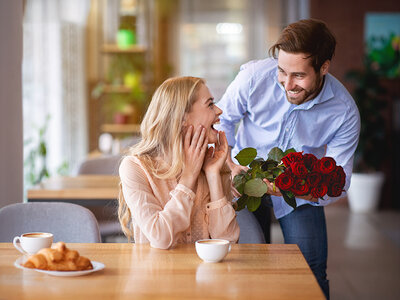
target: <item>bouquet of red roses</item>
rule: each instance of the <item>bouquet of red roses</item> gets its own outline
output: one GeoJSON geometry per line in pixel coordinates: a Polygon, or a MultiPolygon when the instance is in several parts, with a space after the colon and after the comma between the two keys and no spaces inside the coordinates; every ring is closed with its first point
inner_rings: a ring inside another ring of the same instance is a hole
{"type": "Polygon", "coordinates": [[[241,151],[235,157],[241,165],[249,165],[249,170],[245,173],[238,174],[233,181],[235,187],[242,195],[237,202],[237,210],[240,210],[247,206],[250,211],[255,211],[259,206],[261,202],[261,197],[267,192],[267,188],[262,179],[266,178],[280,189],[284,199],[291,207],[296,208],[296,204],[295,197],[311,194],[315,198],[322,198],[326,195],[333,197],[340,196],[344,188],[346,176],[341,166],[337,166],[335,160],[330,157],[325,157],[318,159],[312,154],[303,154],[303,152],[297,152],[293,149],[289,149],[284,152],[280,149],[276,147],[269,152],[267,161],[261,158],[256,159],[257,151],[253,148],[246,148],[241,151]]]}

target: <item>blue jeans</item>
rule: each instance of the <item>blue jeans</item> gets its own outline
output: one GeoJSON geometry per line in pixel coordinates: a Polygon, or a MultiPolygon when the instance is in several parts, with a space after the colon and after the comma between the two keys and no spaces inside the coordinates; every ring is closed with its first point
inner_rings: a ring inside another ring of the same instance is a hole
{"type": "Polygon", "coordinates": [[[289,214],[279,219],[279,222],[284,236],[285,244],[297,244],[314,274],[326,298],[329,299],[329,283],[326,272],[327,266],[327,235],[324,208],[319,206],[302,205],[289,214]]]}

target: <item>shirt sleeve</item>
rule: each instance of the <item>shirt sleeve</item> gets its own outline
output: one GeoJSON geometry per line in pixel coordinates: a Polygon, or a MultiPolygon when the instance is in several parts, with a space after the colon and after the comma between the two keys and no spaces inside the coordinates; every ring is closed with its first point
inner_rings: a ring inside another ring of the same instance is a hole
{"type": "MultiPolygon", "coordinates": [[[[209,202],[206,206],[206,217],[208,220],[208,229],[211,238],[219,238],[228,240],[232,242],[237,242],[239,238],[240,233],[240,229],[236,219],[236,214],[234,209],[232,205],[231,182],[230,177],[230,172],[225,172],[227,173],[221,174],[223,184],[224,192],[226,196],[216,201],[209,202]]],[[[228,170],[227,165],[224,169],[228,170]]]]}
{"type": "Polygon", "coordinates": [[[236,143],[235,138],[235,126],[244,116],[247,110],[247,103],[251,86],[250,82],[251,80],[250,71],[251,67],[242,67],[241,70],[233,81],[228,87],[226,91],[221,99],[217,104],[220,109],[224,112],[220,117],[220,124],[217,126],[218,130],[221,130],[225,132],[229,146],[234,147],[236,143]]]}
{"type": "Polygon", "coordinates": [[[142,232],[150,242],[151,246],[156,248],[167,249],[173,246],[176,242],[178,233],[187,229],[190,225],[190,217],[193,205],[195,194],[188,188],[179,183],[169,194],[170,199],[163,208],[161,202],[155,197],[147,177],[141,166],[131,160],[125,158],[122,162],[119,169],[124,198],[130,210],[132,217],[142,232]]]}
{"type": "Polygon", "coordinates": [[[342,166],[346,175],[346,180],[343,193],[338,197],[332,197],[324,196],[324,200],[319,199],[319,205],[325,206],[326,205],[334,202],[346,196],[346,192],[350,185],[353,166],[354,154],[357,147],[360,131],[360,126],[361,126],[359,113],[357,108],[354,107],[347,112],[345,120],[346,120],[340,127],[331,141],[327,145],[326,155],[335,159],[337,165],[342,166]]]}

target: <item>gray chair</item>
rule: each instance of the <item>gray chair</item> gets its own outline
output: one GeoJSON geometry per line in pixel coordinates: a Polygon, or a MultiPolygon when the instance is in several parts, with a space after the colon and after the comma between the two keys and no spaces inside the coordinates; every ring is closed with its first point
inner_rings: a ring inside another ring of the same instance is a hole
{"type": "MultiPolygon", "coordinates": [[[[104,243],[109,237],[124,236],[117,215],[117,205],[116,205],[94,206],[87,207],[92,211],[96,218],[98,222],[100,230],[101,238],[104,243]]],[[[105,155],[100,157],[86,160],[81,163],[78,169],[78,175],[118,175],[119,164],[120,164],[122,157],[121,155],[105,155]]]]}
{"type": "Polygon", "coordinates": [[[85,160],[80,164],[78,169],[77,174],[84,175],[92,174],[105,175],[118,175],[118,171],[120,160],[121,162],[122,156],[120,155],[107,155],[89,159],[85,160]]]}
{"type": "Polygon", "coordinates": [[[14,237],[27,232],[49,232],[54,235],[53,242],[63,241],[67,243],[97,243],[101,242],[100,234],[98,224],[95,217],[91,211],[82,206],[70,203],[56,202],[36,202],[32,203],[19,203],[8,205],[0,209],[0,242],[12,242],[14,237]]]}
{"type": "Polygon", "coordinates": [[[262,229],[257,220],[255,216],[245,208],[237,212],[236,218],[240,228],[240,235],[238,243],[243,244],[249,244],[253,243],[258,244],[264,244],[266,243],[264,235],[262,229]]]}

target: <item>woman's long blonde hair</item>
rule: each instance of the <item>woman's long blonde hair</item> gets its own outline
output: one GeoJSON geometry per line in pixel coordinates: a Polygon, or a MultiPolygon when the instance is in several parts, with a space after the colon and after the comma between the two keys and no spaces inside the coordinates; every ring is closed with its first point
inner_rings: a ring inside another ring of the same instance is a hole
{"type": "MultiPolygon", "coordinates": [[[[175,178],[179,176],[184,165],[183,139],[182,135],[183,129],[183,123],[186,113],[190,111],[193,104],[197,97],[197,92],[201,85],[206,83],[203,79],[195,77],[176,77],[165,80],[155,92],[143,120],[141,124],[141,141],[130,149],[129,155],[140,156],[141,161],[155,177],[164,179],[171,178],[175,178]],[[169,170],[160,170],[154,160],[156,157],[167,158],[170,165],[169,170]]],[[[118,215],[124,233],[130,241],[133,237],[130,211],[125,201],[122,190],[122,186],[120,183],[118,215]]]]}

